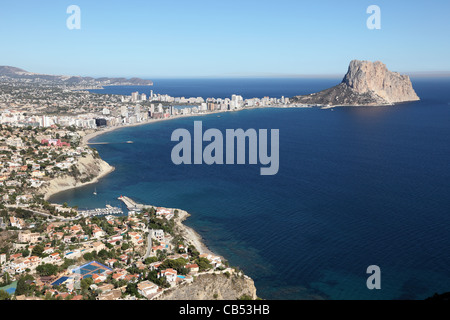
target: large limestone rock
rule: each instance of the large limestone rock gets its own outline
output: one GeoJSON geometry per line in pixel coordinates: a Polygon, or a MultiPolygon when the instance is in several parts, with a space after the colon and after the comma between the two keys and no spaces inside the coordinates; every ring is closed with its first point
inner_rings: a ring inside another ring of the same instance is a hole
{"type": "Polygon", "coordinates": [[[180,285],[167,291],[161,296],[156,299],[160,300],[235,300],[240,298],[244,295],[251,297],[253,300],[257,298],[255,285],[252,279],[244,276],[233,273],[227,277],[225,274],[204,274],[196,277],[193,283],[180,285]]]}
{"type": "Polygon", "coordinates": [[[386,65],[378,61],[376,62],[353,60],[350,64],[348,71],[341,84],[326,90],[306,96],[297,96],[292,99],[293,103],[298,103],[328,105],[360,105],[364,106],[369,105],[388,105],[403,102],[420,100],[413,88],[409,77],[396,72],[392,72],[387,69],[386,65]]]}

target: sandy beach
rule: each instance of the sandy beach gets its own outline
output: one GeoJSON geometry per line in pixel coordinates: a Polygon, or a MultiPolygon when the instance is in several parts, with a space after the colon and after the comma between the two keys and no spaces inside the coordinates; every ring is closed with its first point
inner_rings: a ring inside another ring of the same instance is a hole
{"type": "MultiPolygon", "coordinates": [[[[148,121],[134,124],[125,125],[103,128],[87,134],[82,137],[81,143],[84,145],[89,145],[92,139],[99,136],[116,130],[133,127],[141,126],[163,121],[167,121],[187,117],[199,117],[207,115],[224,113],[227,112],[235,112],[243,110],[259,109],[264,107],[253,107],[236,110],[221,110],[204,113],[184,115],[162,119],[152,119],[148,121]]],[[[47,189],[45,193],[45,200],[49,199],[51,196],[60,192],[96,183],[102,178],[115,170],[116,169],[103,160],[99,160],[103,163],[100,165],[101,169],[94,179],[85,183],[76,183],[68,181],[69,178],[59,178],[61,181],[53,181],[54,186],[47,189]]],[[[201,254],[205,253],[207,254],[216,255],[205,245],[201,236],[193,229],[182,223],[191,215],[189,213],[181,209],[176,209],[179,211],[179,215],[175,222],[180,233],[181,233],[188,243],[194,245],[201,254]]],[[[274,106],[274,108],[281,108],[283,107],[278,107],[274,106]]]]}
{"type": "Polygon", "coordinates": [[[109,168],[103,171],[96,177],[92,180],[84,183],[71,184],[70,179],[63,178],[59,178],[52,180],[56,182],[51,183],[51,186],[47,187],[47,189],[44,194],[44,200],[48,200],[52,196],[64,191],[88,185],[97,183],[100,179],[106,176],[116,169],[110,165],[109,168]]]}
{"type": "MultiPolygon", "coordinates": [[[[99,169],[94,178],[90,181],[82,183],[76,181],[70,177],[61,177],[51,180],[47,186],[41,189],[41,191],[44,195],[44,199],[47,200],[52,196],[58,193],[72,189],[88,185],[97,183],[99,180],[115,170],[115,168],[110,165],[105,161],[101,159],[97,165],[99,169]]],[[[181,115],[175,117],[160,119],[152,119],[145,122],[104,128],[84,135],[81,139],[81,144],[85,146],[88,145],[90,140],[106,133],[121,129],[146,125],[158,122],[178,119],[184,117],[195,117],[218,113],[229,112],[234,112],[232,111],[214,111],[212,112],[195,114],[181,115]]],[[[90,166],[94,165],[94,160],[90,158],[85,165],[90,166]]]]}
{"type": "MultiPolygon", "coordinates": [[[[182,118],[191,117],[199,117],[207,115],[223,113],[228,112],[235,112],[241,110],[235,110],[231,111],[227,110],[214,111],[206,113],[191,114],[185,115],[179,115],[175,117],[166,118],[162,119],[152,119],[147,121],[134,124],[130,124],[111,127],[100,129],[94,132],[89,133],[82,137],[82,144],[88,145],[92,139],[103,134],[117,130],[127,128],[141,126],[163,121],[168,121],[182,118]]],[[[246,109],[241,109],[244,110],[246,109]]]]}
{"type": "Polygon", "coordinates": [[[79,160],[78,165],[85,170],[91,170],[95,169],[95,177],[91,180],[86,182],[82,182],[75,180],[72,176],[68,176],[58,177],[51,180],[42,188],[40,190],[44,195],[44,200],[48,200],[52,196],[58,193],[68,190],[92,184],[97,183],[99,180],[115,170],[115,168],[102,159],[96,159],[91,156],[79,160]]]}
{"type": "MultiPolygon", "coordinates": [[[[82,183],[74,181],[71,177],[61,177],[54,179],[49,182],[49,185],[42,189],[44,192],[44,199],[47,200],[52,196],[58,193],[72,189],[88,185],[97,183],[100,179],[106,176],[116,169],[103,160],[102,159],[98,165],[100,170],[96,176],[90,181],[82,183]]],[[[82,135],[81,144],[85,146],[88,145],[90,140],[96,137],[104,134],[110,132],[120,129],[139,126],[150,124],[162,121],[170,120],[178,118],[179,117],[173,118],[151,120],[144,122],[128,125],[109,127],[91,132],[83,136],[82,135]]],[[[93,163],[92,159],[85,164],[90,167],[93,163]]],[[[197,116],[195,115],[185,115],[188,116],[197,116]]]]}
{"type": "Polygon", "coordinates": [[[287,108],[312,108],[308,106],[278,106],[260,106],[248,107],[240,109],[234,110],[220,110],[210,111],[206,113],[202,113],[182,115],[178,115],[174,117],[167,118],[161,119],[153,119],[143,122],[133,124],[129,124],[117,126],[103,128],[87,134],[82,137],[82,144],[86,145],[90,144],[90,140],[96,137],[104,134],[110,132],[121,129],[140,126],[144,125],[148,125],[154,123],[164,121],[168,121],[182,118],[195,117],[199,117],[209,115],[225,113],[230,112],[237,112],[245,110],[261,109],[268,108],[286,109],[287,108]]]}
{"type": "MultiPolygon", "coordinates": [[[[100,160],[101,162],[99,174],[92,180],[84,183],[77,183],[73,181],[68,177],[60,178],[52,180],[51,185],[46,189],[44,197],[47,201],[52,196],[58,193],[68,190],[88,185],[97,183],[99,180],[115,170],[115,168],[111,166],[104,160],[100,160]]],[[[206,253],[207,254],[216,255],[205,245],[201,236],[193,229],[187,226],[183,222],[191,215],[183,209],[177,209],[179,213],[177,218],[174,220],[178,230],[189,244],[191,244],[202,254],[206,253]]],[[[213,112],[187,115],[182,115],[175,117],[163,119],[156,119],[130,125],[125,125],[105,128],[83,135],[81,143],[84,145],[89,145],[90,140],[106,133],[121,129],[151,124],[156,122],[172,120],[184,117],[195,117],[218,113],[229,112],[231,111],[217,111],[213,112]]]]}

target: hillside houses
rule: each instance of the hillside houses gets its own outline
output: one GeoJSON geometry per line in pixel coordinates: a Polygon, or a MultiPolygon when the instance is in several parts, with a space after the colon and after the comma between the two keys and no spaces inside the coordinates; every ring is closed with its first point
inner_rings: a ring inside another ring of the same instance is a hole
{"type": "Polygon", "coordinates": [[[39,229],[43,232],[36,232],[26,229],[18,232],[17,238],[20,245],[8,254],[1,256],[1,271],[19,277],[24,274],[32,274],[40,285],[36,288],[44,291],[53,297],[70,297],[94,295],[97,300],[118,299],[132,299],[136,298],[126,290],[128,284],[135,284],[139,299],[152,299],[168,288],[174,288],[182,283],[195,281],[195,276],[214,270],[224,270],[222,259],[211,254],[197,254],[192,257],[192,251],[179,236],[158,228],[148,229],[150,219],[156,219],[151,226],[164,226],[167,231],[172,231],[163,224],[168,221],[167,214],[173,212],[162,210],[162,216],[158,217],[143,213],[136,214],[131,217],[119,217],[115,216],[82,218],[72,221],[47,222],[39,229]],[[50,277],[38,274],[39,266],[54,265],[57,272],[50,277]],[[81,292],[79,283],[87,275],[91,282],[90,291],[81,292]],[[147,250],[151,254],[144,259],[144,254],[147,250]],[[150,237],[152,243],[147,243],[147,233],[150,237]],[[80,274],[79,267],[84,270],[80,274]]]}
{"type": "Polygon", "coordinates": [[[17,218],[13,216],[9,218],[11,227],[16,227],[14,228],[22,229],[26,227],[25,223],[23,219],[17,218]]]}
{"type": "Polygon", "coordinates": [[[59,129],[55,126],[47,128],[35,128],[31,127],[21,128],[2,126],[0,129],[0,185],[8,187],[8,191],[4,190],[0,195],[0,199],[3,204],[31,204],[34,200],[34,196],[39,193],[42,187],[46,185],[48,181],[57,177],[70,175],[71,170],[76,166],[80,158],[93,153],[93,150],[86,146],[77,146],[80,136],[75,133],[65,129],[59,129]],[[37,140],[41,137],[45,139],[37,140]]]}
{"type": "Polygon", "coordinates": [[[18,242],[21,243],[26,243],[33,244],[38,242],[42,239],[40,233],[33,233],[29,230],[25,230],[27,231],[19,232],[18,237],[18,242]]]}
{"type": "Polygon", "coordinates": [[[174,217],[174,213],[172,209],[170,209],[158,207],[156,211],[156,216],[159,218],[164,218],[168,220],[170,220],[174,217]]]}
{"type": "Polygon", "coordinates": [[[156,295],[159,289],[159,287],[155,284],[149,281],[144,281],[138,284],[138,288],[139,294],[140,294],[148,299],[150,299],[156,295]]]}

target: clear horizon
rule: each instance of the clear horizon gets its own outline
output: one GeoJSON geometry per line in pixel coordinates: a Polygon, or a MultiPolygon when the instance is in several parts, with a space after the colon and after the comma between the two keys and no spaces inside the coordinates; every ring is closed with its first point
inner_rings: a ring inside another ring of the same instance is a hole
{"type": "Polygon", "coordinates": [[[450,32],[450,23],[447,18],[450,7],[448,1],[436,1],[431,5],[423,1],[365,1],[350,0],[343,3],[327,0],[311,3],[290,0],[272,1],[240,1],[215,2],[200,0],[189,2],[173,0],[164,2],[131,0],[126,3],[112,3],[104,1],[53,1],[39,2],[28,0],[21,0],[3,5],[0,14],[0,28],[7,31],[0,34],[4,48],[0,54],[0,65],[14,66],[34,73],[99,77],[179,78],[237,78],[342,77],[346,72],[350,61],[354,59],[375,61],[379,60],[386,64],[389,70],[419,76],[440,76],[450,74],[450,44],[442,39],[441,35],[450,32]],[[379,5],[381,12],[381,30],[368,30],[366,23],[370,15],[365,11],[372,4],[379,5]],[[81,11],[81,30],[68,30],[66,23],[71,14],[66,13],[69,5],[78,5],[81,11]]]}

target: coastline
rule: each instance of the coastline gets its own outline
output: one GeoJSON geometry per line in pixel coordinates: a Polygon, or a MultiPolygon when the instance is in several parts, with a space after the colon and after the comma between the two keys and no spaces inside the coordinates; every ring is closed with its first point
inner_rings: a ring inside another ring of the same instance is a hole
{"type": "Polygon", "coordinates": [[[85,168],[97,168],[98,171],[93,179],[85,182],[80,182],[76,180],[70,176],[66,176],[55,178],[49,181],[48,180],[48,184],[41,188],[40,192],[44,194],[44,200],[48,201],[51,197],[61,192],[96,183],[102,178],[106,176],[115,170],[115,168],[102,159],[96,159],[91,155],[79,161],[79,165],[85,168]]]}
{"type": "MultiPolygon", "coordinates": [[[[100,159],[103,168],[92,180],[82,183],[75,183],[71,184],[68,182],[69,178],[67,177],[62,177],[54,179],[49,181],[50,184],[59,184],[58,189],[49,187],[44,188],[44,200],[47,200],[58,193],[84,186],[97,183],[98,181],[114,171],[115,171],[115,167],[112,166],[108,163],[102,159],[100,159]],[[65,186],[61,186],[62,183],[65,186]]],[[[91,140],[96,137],[117,130],[121,129],[146,125],[158,122],[176,119],[182,117],[192,117],[206,115],[208,114],[199,114],[197,115],[184,115],[176,117],[163,119],[157,119],[139,123],[128,125],[109,127],[91,132],[81,137],[81,144],[84,146],[89,146],[91,140]]],[[[93,164],[91,162],[89,165],[93,164]]]]}
{"type": "MultiPolygon", "coordinates": [[[[178,218],[174,219],[177,229],[187,242],[195,246],[200,254],[206,254],[218,256],[224,259],[225,258],[215,253],[205,244],[202,236],[192,228],[182,223],[191,216],[188,212],[182,209],[175,209],[179,211],[178,218]]],[[[195,117],[219,113],[241,111],[237,110],[230,111],[228,110],[224,111],[220,110],[207,113],[203,113],[191,115],[183,115],[175,117],[163,119],[157,119],[130,125],[116,126],[94,131],[83,136],[81,142],[84,145],[89,145],[91,140],[94,138],[119,129],[141,126],[163,121],[178,119],[182,117],[195,117]]],[[[83,183],[68,185],[64,187],[59,187],[56,189],[49,189],[45,194],[44,199],[47,200],[53,196],[61,192],[96,183],[101,179],[115,170],[115,168],[102,159],[99,160],[105,164],[106,170],[102,170],[93,180],[83,183]]],[[[60,179],[65,181],[67,178],[58,178],[51,181],[54,181],[60,179]]]]}
{"type": "Polygon", "coordinates": [[[198,251],[202,254],[207,253],[205,254],[217,255],[210,250],[203,241],[203,239],[200,234],[197,233],[193,228],[186,226],[183,222],[188,219],[191,215],[186,211],[178,208],[179,213],[179,217],[175,221],[178,228],[180,229],[181,233],[188,243],[189,242],[195,246],[198,251]]]}
{"type": "Polygon", "coordinates": [[[81,183],[77,183],[74,185],[69,184],[67,178],[61,178],[53,179],[50,183],[58,184],[58,188],[47,187],[48,189],[44,194],[44,200],[48,201],[48,199],[57,194],[65,191],[81,187],[99,182],[99,180],[106,176],[112,172],[115,171],[115,167],[110,166],[107,162],[103,162],[111,168],[108,169],[103,171],[97,176],[92,180],[87,182],[81,183]],[[57,182],[59,181],[63,184],[67,184],[66,186],[62,186],[57,182]]]}
{"type": "MultiPolygon", "coordinates": [[[[206,113],[191,114],[185,115],[180,115],[173,117],[162,119],[153,119],[143,122],[118,126],[109,127],[102,129],[89,133],[82,137],[82,142],[85,146],[91,144],[90,140],[101,135],[117,130],[127,128],[135,127],[152,124],[157,122],[168,121],[182,118],[195,117],[199,117],[208,115],[215,114],[230,112],[237,112],[243,110],[249,110],[250,108],[245,109],[233,110],[221,110],[213,111],[206,113]]],[[[254,107],[250,109],[255,109],[254,107]]]]}
{"type": "MultiPolygon", "coordinates": [[[[88,147],[91,143],[91,140],[104,134],[120,129],[147,125],[162,121],[166,121],[188,117],[199,117],[209,115],[246,110],[269,108],[285,109],[286,108],[311,108],[311,106],[300,106],[295,105],[291,106],[278,106],[264,107],[260,106],[240,109],[236,110],[220,110],[204,113],[183,115],[162,119],[153,119],[144,122],[133,124],[110,127],[87,133],[81,137],[81,144],[88,147]]],[[[182,209],[176,209],[179,213],[177,218],[174,219],[177,231],[180,233],[187,243],[191,244],[198,250],[200,254],[205,254],[219,257],[224,261],[228,261],[223,256],[216,254],[205,244],[202,236],[192,228],[183,223],[186,220],[191,216],[188,212],[182,209]]],[[[64,191],[96,183],[104,177],[116,169],[101,158],[98,160],[103,163],[107,169],[103,170],[90,181],[83,183],[68,184],[64,187],[59,186],[56,188],[48,190],[45,194],[45,199],[47,200],[54,195],[64,191]]],[[[250,277],[246,276],[248,279],[252,280],[250,277]]]]}
{"type": "MultiPolygon", "coordinates": [[[[152,119],[148,121],[138,123],[104,128],[84,135],[81,140],[81,144],[85,146],[89,146],[91,140],[102,135],[116,130],[152,124],[157,122],[173,120],[185,117],[196,117],[229,112],[236,112],[244,110],[248,110],[266,108],[312,108],[310,107],[300,107],[296,106],[290,107],[282,107],[278,106],[268,107],[263,107],[259,106],[255,107],[246,108],[235,110],[218,110],[206,113],[203,113],[184,115],[162,119],[152,119]]],[[[187,241],[191,242],[201,253],[205,253],[215,255],[205,244],[201,235],[197,233],[194,229],[187,226],[183,223],[190,215],[188,212],[182,209],[177,209],[180,215],[176,222],[183,235],[185,236],[187,241]]],[[[44,199],[47,200],[53,196],[61,192],[96,183],[101,179],[115,170],[115,168],[102,159],[100,159],[109,169],[103,171],[90,181],[83,183],[68,185],[64,187],[59,186],[57,189],[50,189],[45,192],[44,199]]]]}
{"type": "Polygon", "coordinates": [[[283,109],[298,108],[303,109],[314,108],[311,106],[300,106],[296,105],[288,106],[275,106],[260,106],[248,107],[235,110],[220,110],[210,111],[206,113],[202,113],[182,115],[161,119],[153,119],[143,122],[131,124],[109,127],[102,129],[97,130],[93,132],[89,133],[82,137],[82,142],[85,146],[91,144],[90,140],[101,135],[120,129],[141,126],[163,121],[168,121],[182,118],[197,117],[205,116],[209,115],[226,113],[231,112],[238,112],[246,110],[263,109],[268,109],[272,108],[279,109],[283,109]]]}

